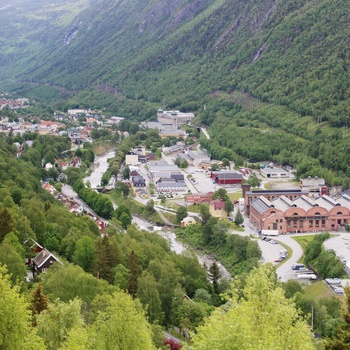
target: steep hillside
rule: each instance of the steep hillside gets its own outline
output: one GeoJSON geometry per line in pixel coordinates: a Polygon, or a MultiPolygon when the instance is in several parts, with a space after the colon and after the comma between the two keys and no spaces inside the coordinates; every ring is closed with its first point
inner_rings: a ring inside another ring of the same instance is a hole
{"type": "MultiPolygon", "coordinates": [[[[4,63],[18,59],[15,70],[8,70],[6,74],[26,80],[48,82],[79,90],[102,83],[107,83],[133,98],[144,97],[157,101],[167,100],[171,106],[179,104],[179,100],[195,101],[216,90],[230,91],[236,88],[244,89],[264,101],[287,105],[302,114],[310,114],[318,118],[322,113],[322,121],[329,120],[334,127],[345,125],[348,105],[346,101],[349,87],[349,29],[350,3],[337,0],[299,1],[285,0],[235,1],[221,0],[185,0],[161,1],[123,0],[119,1],[103,0],[92,3],[85,9],[87,2],[83,0],[70,6],[64,1],[57,1],[49,6],[36,1],[36,7],[22,12],[22,17],[11,19],[11,25],[3,32],[5,37],[10,37],[16,27],[20,27],[12,41],[6,40],[0,59],[4,63]]],[[[4,7],[2,19],[11,17],[11,7],[4,7]]]]}
{"type": "Polygon", "coordinates": [[[44,0],[2,0],[0,7],[0,37],[1,49],[0,54],[1,78],[15,78],[18,73],[37,63],[40,58],[47,59],[43,57],[47,46],[56,45],[56,40],[61,40],[63,44],[65,28],[71,26],[77,15],[89,6],[89,0],[77,0],[73,2],[68,0],[50,0],[49,2],[44,0]]]}
{"type": "MultiPolygon", "coordinates": [[[[296,166],[299,176],[312,175],[325,176],[328,181],[334,184],[342,183],[350,187],[350,170],[348,166],[349,84],[350,49],[348,43],[350,35],[350,3],[338,0],[150,0],[102,0],[90,3],[80,0],[79,5],[66,6],[66,1],[57,1],[53,17],[58,19],[44,22],[49,31],[36,35],[21,23],[12,22],[27,33],[32,33],[33,43],[27,40],[22,51],[18,47],[8,47],[1,61],[9,63],[9,57],[17,57],[16,65],[12,62],[1,76],[35,84],[46,84],[84,93],[75,96],[73,105],[87,104],[107,108],[112,113],[142,118],[143,106],[153,102],[164,107],[198,111],[202,123],[210,125],[215,139],[205,146],[220,158],[224,156],[237,159],[242,156],[256,160],[272,159],[296,166]],[[233,142],[232,133],[238,134],[239,143],[233,142]],[[64,15],[63,9],[69,9],[69,16],[64,15]],[[128,104],[130,113],[124,113],[128,104]]],[[[25,18],[36,19],[29,10],[25,18]]],[[[148,109],[143,118],[148,118],[150,114],[148,109]]],[[[18,42],[19,35],[14,36],[18,42]]]]}

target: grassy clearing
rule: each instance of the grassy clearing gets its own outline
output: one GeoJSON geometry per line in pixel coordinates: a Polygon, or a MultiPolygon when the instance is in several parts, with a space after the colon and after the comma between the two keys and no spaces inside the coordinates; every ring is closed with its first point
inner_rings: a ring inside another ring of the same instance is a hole
{"type": "Polygon", "coordinates": [[[231,201],[238,200],[241,198],[242,198],[242,193],[241,191],[239,192],[228,193],[228,197],[229,197],[231,201]]]}
{"type": "Polygon", "coordinates": [[[107,142],[105,143],[94,144],[93,146],[93,150],[96,156],[98,156],[103,155],[103,154],[108,152],[115,148],[115,144],[114,144],[110,142],[107,142]]]}
{"type": "Polygon", "coordinates": [[[323,298],[330,298],[334,297],[342,301],[342,303],[345,299],[345,296],[336,295],[323,281],[317,281],[305,287],[305,293],[313,298],[318,299],[316,300],[323,298]]]}
{"type": "Polygon", "coordinates": [[[151,214],[148,210],[147,212],[146,206],[129,197],[127,198],[122,197],[124,196],[118,196],[118,194],[114,191],[112,191],[108,193],[108,195],[115,204],[119,206],[123,204],[129,208],[131,214],[134,215],[134,214],[139,215],[147,220],[157,223],[163,223],[163,221],[157,212],[155,211],[151,214]]]}

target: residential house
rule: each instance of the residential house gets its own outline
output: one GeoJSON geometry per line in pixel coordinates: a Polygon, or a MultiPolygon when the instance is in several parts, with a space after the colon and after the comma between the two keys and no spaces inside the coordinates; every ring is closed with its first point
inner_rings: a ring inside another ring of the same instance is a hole
{"type": "Polygon", "coordinates": [[[132,170],[130,173],[130,177],[139,176],[140,176],[140,173],[136,170],[132,170]]]}
{"type": "Polygon", "coordinates": [[[50,266],[55,262],[59,263],[59,264],[63,265],[63,264],[58,258],[45,248],[36,256],[36,257],[32,259],[32,263],[33,275],[41,273],[45,273],[50,266]]]}
{"type": "Polygon", "coordinates": [[[42,188],[43,188],[48,191],[51,195],[54,195],[57,191],[54,186],[53,186],[47,182],[43,184],[42,188]]]}
{"type": "Polygon", "coordinates": [[[135,187],[144,187],[146,186],[146,182],[144,178],[141,176],[133,176],[132,179],[132,185],[135,187]]]}
{"type": "Polygon", "coordinates": [[[227,213],[224,209],[225,205],[225,203],[220,197],[210,202],[209,209],[210,214],[214,217],[218,218],[219,220],[225,218],[227,218],[227,213]]]}

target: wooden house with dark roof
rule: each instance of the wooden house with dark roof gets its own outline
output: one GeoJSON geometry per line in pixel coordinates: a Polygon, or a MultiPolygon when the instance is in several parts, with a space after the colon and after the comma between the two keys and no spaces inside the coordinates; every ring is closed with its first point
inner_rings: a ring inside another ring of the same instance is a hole
{"type": "Polygon", "coordinates": [[[36,256],[36,257],[32,259],[32,265],[33,275],[41,273],[45,273],[50,266],[55,262],[59,262],[62,266],[63,264],[58,258],[45,248],[36,256]]]}

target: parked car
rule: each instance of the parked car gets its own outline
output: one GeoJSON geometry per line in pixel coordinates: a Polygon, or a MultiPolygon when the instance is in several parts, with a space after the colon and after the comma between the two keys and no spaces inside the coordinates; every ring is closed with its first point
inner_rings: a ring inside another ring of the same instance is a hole
{"type": "Polygon", "coordinates": [[[305,267],[304,264],[302,264],[296,263],[298,264],[293,264],[292,266],[292,270],[300,270],[300,269],[305,267]]]}

